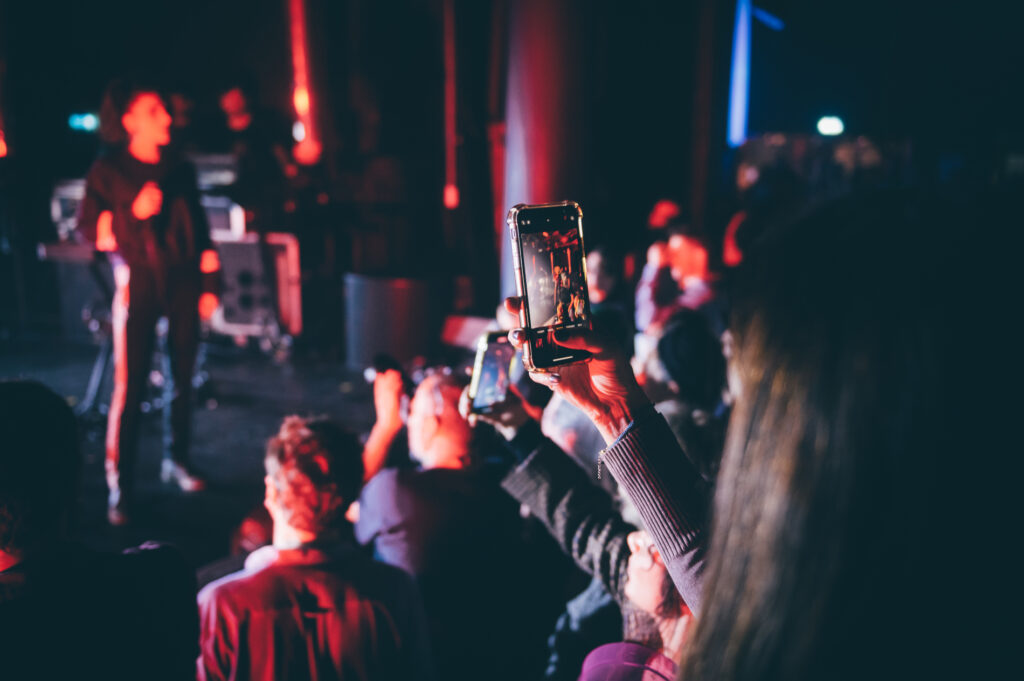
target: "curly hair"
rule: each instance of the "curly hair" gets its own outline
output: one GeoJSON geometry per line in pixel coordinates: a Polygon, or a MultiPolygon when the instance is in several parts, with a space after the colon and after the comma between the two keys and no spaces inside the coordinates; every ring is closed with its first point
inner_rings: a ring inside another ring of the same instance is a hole
{"type": "Polygon", "coordinates": [[[280,505],[289,514],[288,523],[295,528],[316,534],[334,525],[351,502],[355,500],[362,486],[364,471],[361,446],[355,437],[337,424],[324,418],[307,419],[297,416],[285,417],[277,435],[268,440],[265,462],[267,472],[279,495],[280,505]]]}

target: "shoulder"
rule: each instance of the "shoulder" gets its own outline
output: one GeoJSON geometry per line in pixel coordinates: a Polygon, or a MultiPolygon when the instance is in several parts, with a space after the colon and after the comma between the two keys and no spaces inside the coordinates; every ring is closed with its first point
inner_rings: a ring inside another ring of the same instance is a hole
{"type": "Polygon", "coordinates": [[[415,488],[418,472],[411,469],[386,468],[380,471],[365,484],[362,494],[364,500],[379,498],[389,498],[396,494],[415,488]]]}
{"type": "Polygon", "coordinates": [[[264,569],[244,569],[227,575],[208,584],[199,591],[197,599],[201,617],[205,617],[212,610],[222,614],[243,611],[247,605],[251,605],[254,597],[258,597],[265,592],[264,585],[264,569]]]}
{"type": "Polygon", "coordinates": [[[91,184],[102,183],[111,177],[123,174],[118,161],[118,152],[109,150],[101,153],[92,164],[86,174],[86,181],[91,184]]]}

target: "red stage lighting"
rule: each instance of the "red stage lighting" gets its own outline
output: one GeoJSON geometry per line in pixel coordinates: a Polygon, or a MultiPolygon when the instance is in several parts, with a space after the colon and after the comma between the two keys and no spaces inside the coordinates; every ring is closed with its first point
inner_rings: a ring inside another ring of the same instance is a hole
{"type": "Polygon", "coordinates": [[[448,209],[454,209],[458,207],[460,199],[459,191],[457,186],[453,184],[447,184],[444,189],[444,206],[448,209]]]}

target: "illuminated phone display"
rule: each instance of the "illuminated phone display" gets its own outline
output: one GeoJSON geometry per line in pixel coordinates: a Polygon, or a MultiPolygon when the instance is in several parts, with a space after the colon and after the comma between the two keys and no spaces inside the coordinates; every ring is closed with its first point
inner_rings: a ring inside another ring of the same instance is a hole
{"type": "Polygon", "coordinates": [[[589,355],[580,351],[572,351],[553,344],[548,338],[547,329],[590,327],[590,316],[582,232],[582,212],[575,202],[537,206],[517,206],[510,211],[509,222],[516,248],[518,288],[525,304],[522,321],[530,333],[529,368],[539,370],[586,359],[589,355]]]}
{"type": "Polygon", "coordinates": [[[518,353],[515,347],[508,342],[507,331],[489,333],[479,339],[470,392],[472,399],[472,411],[476,413],[486,413],[496,404],[506,401],[510,385],[510,371],[518,353]]]}

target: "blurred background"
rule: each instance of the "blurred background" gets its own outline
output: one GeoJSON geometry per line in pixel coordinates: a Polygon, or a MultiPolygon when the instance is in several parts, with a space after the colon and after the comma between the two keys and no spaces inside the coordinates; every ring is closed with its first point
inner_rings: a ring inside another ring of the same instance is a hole
{"type": "Polygon", "coordinates": [[[861,184],[975,178],[1022,171],[1020,6],[1013,2],[964,6],[871,0],[844,6],[807,0],[617,2],[570,0],[174,0],[33,3],[4,0],[0,13],[0,338],[50,333],[82,338],[80,301],[68,302],[60,263],[37,258],[37,245],[66,238],[73,219],[73,182],[82,178],[99,151],[96,116],[104,87],[113,77],[142,73],[160,82],[175,120],[176,143],[196,159],[207,194],[232,183],[232,139],[226,128],[222,95],[238,87],[260,127],[260,143],[277,149],[280,167],[266,177],[275,204],[261,217],[264,231],[296,236],[300,273],[290,273],[302,299],[300,345],[343,358],[345,303],[389,294],[372,289],[380,276],[430,282],[421,295],[435,319],[450,314],[490,314],[502,294],[512,292],[503,215],[514,203],[572,199],[584,205],[587,243],[629,247],[658,199],[674,200],[693,229],[719,244],[745,171],[781,165],[795,172],[809,195],[827,195],[861,184]],[[60,191],[72,199],[55,208],[60,191]]]}

